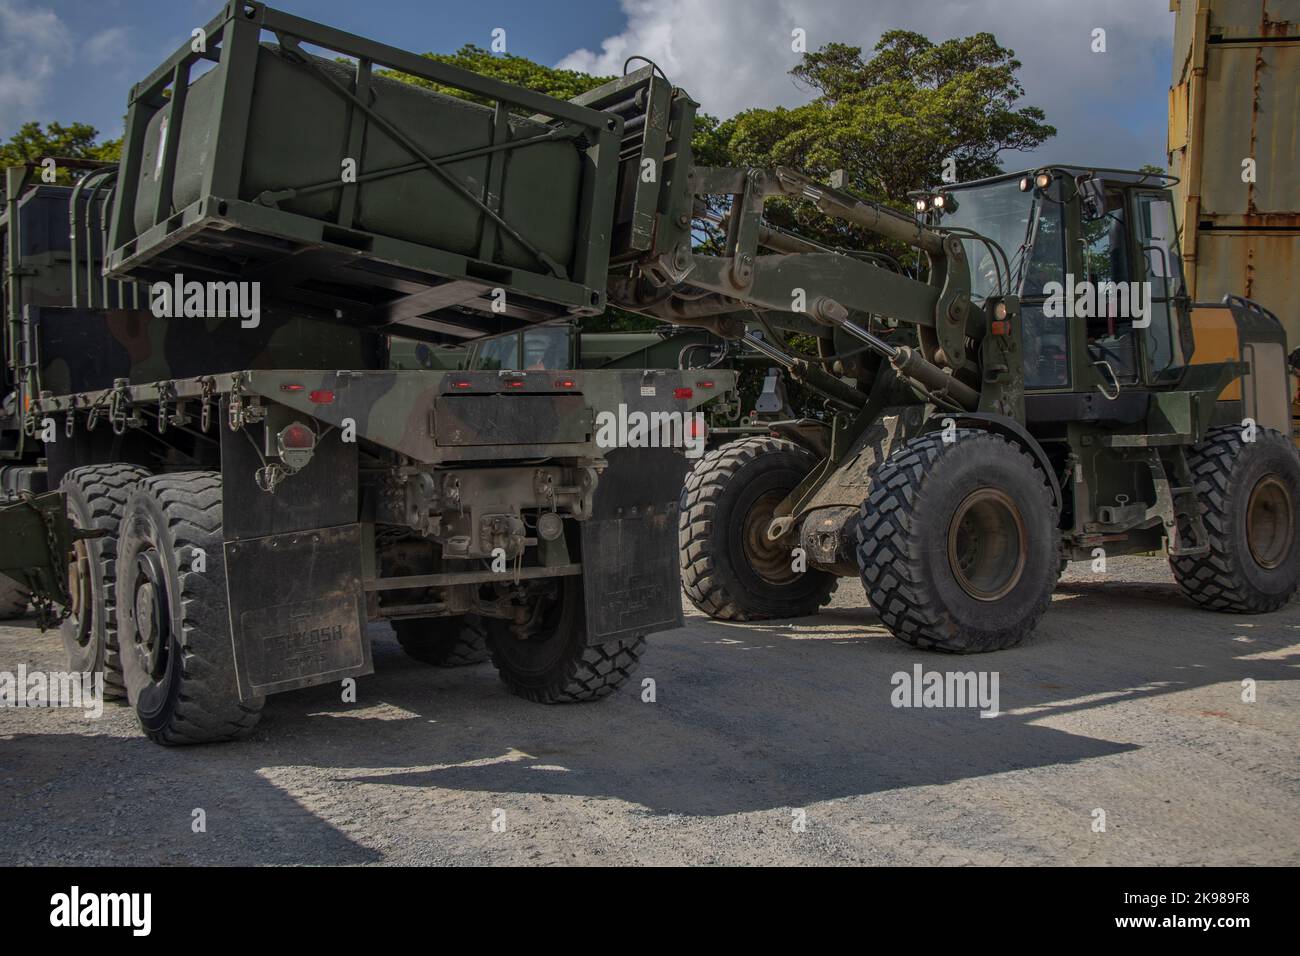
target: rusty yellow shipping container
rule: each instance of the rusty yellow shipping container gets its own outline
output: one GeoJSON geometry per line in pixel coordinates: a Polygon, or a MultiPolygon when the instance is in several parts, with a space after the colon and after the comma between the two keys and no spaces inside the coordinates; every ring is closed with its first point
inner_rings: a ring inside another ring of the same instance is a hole
{"type": "MultiPolygon", "coordinates": [[[[1167,147],[1170,172],[1181,180],[1176,187],[1189,292],[1196,301],[1218,301],[1227,293],[1243,294],[1275,312],[1285,324],[1291,348],[1300,345],[1300,309],[1296,305],[1297,266],[1300,262],[1300,178],[1296,166],[1300,109],[1300,0],[1170,0],[1170,10],[1176,13],[1167,147]]],[[[1300,444],[1300,394],[1295,394],[1293,407],[1300,444]]]]}

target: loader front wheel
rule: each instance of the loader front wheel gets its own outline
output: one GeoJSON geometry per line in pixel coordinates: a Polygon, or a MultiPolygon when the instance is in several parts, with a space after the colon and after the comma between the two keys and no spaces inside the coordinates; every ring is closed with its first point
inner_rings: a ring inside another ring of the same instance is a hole
{"type": "MultiPolygon", "coordinates": [[[[1300,456],[1291,442],[1276,431],[1258,429],[1252,441],[1245,441],[1240,425],[1212,430],[1189,454],[1188,462],[1202,510],[1202,524],[1207,535],[1208,553],[1171,557],[1170,564],[1180,588],[1190,601],[1208,609],[1236,613],[1264,613],[1283,607],[1296,592],[1300,576],[1300,456]]],[[[1181,517],[1183,539],[1195,541],[1181,517]]]]}
{"type": "Polygon", "coordinates": [[[398,642],[407,655],[418,661],[440,667],[456,667],[473,665],[487,661],[490,657],[485,642],[483,621],[476,615],[393,621],[393,628],[398,642]]]}
{"type": "Polygon", "coordinates": [[[118,627],[127,693],[145,733],[156,742],[168,746],[230,740],[248,734],[258,722],[265,698],[242,702],[238,692],[228,610],[222,530],[222,484],[218,472],[194,472],[155,476],[142,481],[126,503],[118,548],[118,627]]]}
{"type": "Polygon", "coordinates": [[[817,569],[795,571],[790,542],[769,540],[766,533],[776,506],[818,465],[814,454],[789,440],[756,436],[725,444],[701,459],[687,477],[681,496],[679,539],[682,584],[686,596],[698,610],[715,619],[747,621],[808,616],[827,603],[838,582],[836,576],[817,569]]]}
{"type": "Polygon", "coordinates": [[[119,529],[126,501],[137,484],[150,474],[145,468],[119,463],[78,467],[68,472],[62,479],[61,489],[66,495],[68,515],[73,527],[101,532],[103,536],[77,540],[69,557],[68,573],[69,613],[59,627],[71,672],[104,672],[104,696],[109,699],[126,698],[116,618],[116,563],[119,529]]]}
{"type": "Polygon", "coordinates": [[[588,645],[582,577],[569,576],[548,581],[535,587],[527,605],[527,622],[517,623],[499,618],[483,618],[488,649],[501,680],[514,695],[539,703],[552,704],[597,700],[610,694],[629,678],[646,646],[644,636],[588,645]]]}
{"type": "Polygon", "coordinates": [[[956,653],[986,652],[1016,646],[1031,632],[1049,604],[1060,570],[1057,513],[1046,478],[1028,454],[1000,436],[973,429],[959,429],[951,442],[936,432],[903,442],[876,471],[869,497],[862,506],[856,553],[863,584],[873,608],[896,637],[919,648],[956,653]]]}

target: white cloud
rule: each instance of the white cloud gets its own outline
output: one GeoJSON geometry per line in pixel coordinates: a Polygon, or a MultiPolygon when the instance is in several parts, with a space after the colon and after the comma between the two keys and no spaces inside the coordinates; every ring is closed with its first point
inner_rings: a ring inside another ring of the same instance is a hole
{"type": "MultiPolygon", "coordinates": [[[[1038,158],[1127,166],[1162,160],[1166,115],[1163,101],[1170,78],[1154,65],[1172,45],[1173,17],[1164,0],[902,0],[621,0],[628,21],[624,31],[603,41],[599,50],[572,51],[558,65],[597,74],[621,74],[625,58],[638,53],[654,60],[709,113],[725,117],[750,107],[792,106],[809,99],[786,72],[800,60],[791,49],[791,30],[804,28],[810,51],[830,42],[850,43],[869,50],[886,29],[913,29],[935,41],[989,30],[1024,63],[1020,75],[1027,94],[1021,105],[1040,105],[1059,132],[1038,158]],[[1107,53],[1091,52],[1093,28],[1106,29],[1107,53]],[[1130,105],[1135,98],[1147,108],[1135,117],[1130,105]]],[[[1033,159],[1007,155],[1009,166],[1029,165],[1033,159]]]]}
{"type": "Polygon", "coordinates": [[[54,11],[44,8],[23,6],[11,0],[0,0],[0,130],[12,130],[28,120],[41,119],[40,110],[48,101],[56,71],[70,62],[75,46],[69,29],[54,11]]]}
{"type": "Polygon", "coordinates": [[[113,27],[96,33],[83,44],[83,53],[88,62],[96,66],[105,66],[123,63],[129,51],[129,31],[124,27],[113,27]]]}

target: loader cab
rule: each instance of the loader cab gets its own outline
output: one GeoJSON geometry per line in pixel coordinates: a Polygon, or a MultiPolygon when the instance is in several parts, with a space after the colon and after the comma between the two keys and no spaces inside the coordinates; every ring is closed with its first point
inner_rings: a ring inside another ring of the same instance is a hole
{"type": "Polygon", "coordinates": [[[1025,388],[1032,393],[1085,393],[1113,403],[1126,388],[1169,386],[1180,379],[1189,350],[1188,315],[1170,186],[1172,179],[1162,174],[1072,167],[1049,167],[958,185],[944,192],[946,209],[934,211],[936,225],[977,231],[983,239],[962,237],[971,268],[972,298],[976,304],[1006,288],[1020,296],[1025,388]]]}

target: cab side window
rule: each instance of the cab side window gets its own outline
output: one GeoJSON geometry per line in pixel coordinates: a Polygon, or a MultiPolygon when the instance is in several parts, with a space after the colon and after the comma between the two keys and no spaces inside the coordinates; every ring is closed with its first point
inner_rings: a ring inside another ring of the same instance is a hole
{"type": "Polygon", "coordinates": [[[1104,202],[1092,209],[1083,222],[1083,259],[1094,294],[1094,315],[1086,320],[1086,335],[1090,360],[1094,362],[1107,362],[1121,383],[1137,382],[1139,373],[1137,341],[1131,315],[1124,315],[1118,304],[1127,302],[1127,295],[1121,297],[1097,293],[1108,288],[1108,284],[1129,283],[1132,279],[1129,227],[1123,190],[1106,188],[1104,192],[1104,202]]]}

